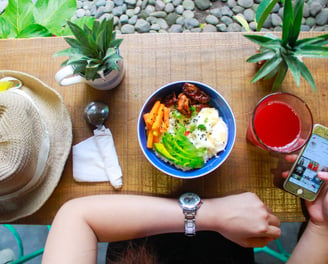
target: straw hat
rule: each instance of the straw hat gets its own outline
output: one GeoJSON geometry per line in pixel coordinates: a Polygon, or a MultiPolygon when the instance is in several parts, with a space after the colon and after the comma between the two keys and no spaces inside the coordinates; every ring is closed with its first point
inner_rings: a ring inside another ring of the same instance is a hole
{"type": "Polygon", "coordinates": [[[72,126],[69,114],[60,95],[54,90],[38,79],[28,74],[15,71],[0,71],[0,79],[9,76],[21,80],[23,84],[22,88],[0,92],[0,222],[9,222],[32,214],[40,208],[50,196],[60,180],[66,161],[71,149],[72,139],[72,126]]]}

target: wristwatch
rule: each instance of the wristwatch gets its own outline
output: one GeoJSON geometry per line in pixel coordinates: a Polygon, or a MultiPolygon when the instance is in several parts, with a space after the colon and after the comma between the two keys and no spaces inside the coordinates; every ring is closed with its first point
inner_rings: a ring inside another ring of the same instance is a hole
{"type": "Polygon", "coordinates": [[[193,236],[196,234],[195,219],[196,214],[202,203],[203,203],[200,197],[196,194],[190,192],[188,193],[182,194],[179,199],[179,202],[183,210],[183,212],[185,216],[185,235],[188,236],[193,236]]]}

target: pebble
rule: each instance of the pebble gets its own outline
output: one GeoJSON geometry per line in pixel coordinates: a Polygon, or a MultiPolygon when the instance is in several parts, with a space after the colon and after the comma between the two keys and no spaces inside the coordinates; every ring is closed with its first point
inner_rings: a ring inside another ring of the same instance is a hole
{"type": "MultiPolygon", "coordinates": [[[[244,31],[243,27],[232,18],[236,15],[241,13],[249,24],[251,30],[255,31],[256,25],[254,21],[256,8],[262,0],[155,0],[77,0],[77,9],[74,17],[79,18],[86,16],[93,16],[100,19],[108,19],[114,16],[114,24],[116,29],[123,34],[143,33],[154,32],[174,32],[178,33],[185,32],[211,32],[244,31]]],[[[303,14],[302,31],[328,31],[328,0],[305,0],[303,14]]],[[[268,18],[264,23],[262,31],[281,31],[281,27],[283,12],[283,7],[278,2],[274,7],[268,18]]],[[[0,0],[0,14],[6,7],[9,0],[0,0]]]]}

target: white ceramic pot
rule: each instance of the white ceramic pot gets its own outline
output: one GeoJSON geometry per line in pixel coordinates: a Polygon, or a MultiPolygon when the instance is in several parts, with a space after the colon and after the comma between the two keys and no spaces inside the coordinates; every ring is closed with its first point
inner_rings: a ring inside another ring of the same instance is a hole
{"type": "Polygon", "coordinates": [[[114,70],[110,71],[106,76],[105,74],[105,79],[99,78],[92,80],[87,80],[82,76],[74,73],[74,68],[70,65],[65,66],[59,69],[55,76],[56,82],[62,86],[66,86],[79,83],[86,83],[94,88],[98,90],[110,90],[118,86],[123,79],[125,74],[125,69],[124,65],[123,60],[119,60],[117,64],[119,68],[119,71],[114,70]]]}

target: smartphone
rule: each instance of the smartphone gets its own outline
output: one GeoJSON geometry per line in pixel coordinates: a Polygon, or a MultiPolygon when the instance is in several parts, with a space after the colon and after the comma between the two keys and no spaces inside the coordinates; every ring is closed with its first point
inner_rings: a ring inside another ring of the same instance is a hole
{"type": "Polygon", "coordinates": [[[303,199],[311,201],[315,200],[322,186],[323,182],[317,175],[318,171],[328,171],[328,128],[323,126],[319,124],[315,124],[313,128],[312,134],[308,142],[302,150],[299,155],[283,185],[283,188],[287,191],[303,199]]]}

